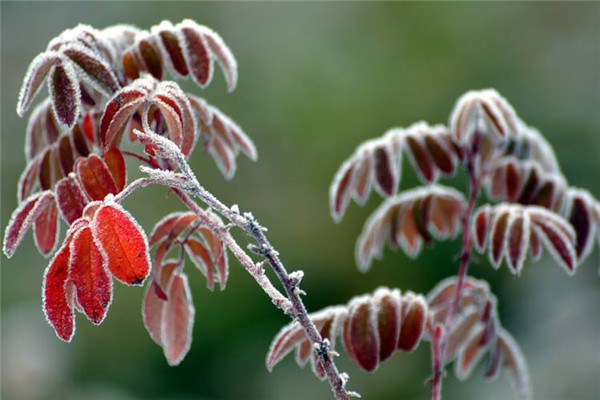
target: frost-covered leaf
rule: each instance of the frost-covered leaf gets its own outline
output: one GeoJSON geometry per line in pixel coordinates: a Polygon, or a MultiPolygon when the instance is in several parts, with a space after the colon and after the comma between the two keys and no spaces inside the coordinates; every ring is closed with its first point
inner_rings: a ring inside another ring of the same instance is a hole
{"type": "Polygon", "coordinates": [[[18,115],[22,117],[29,107],[31,103],[41,86],[41,84],[47,76],[53,66],[60,62],[60,58],[57,52],[50,51],[42,53],[35,57],[28,67],[19,96],[17,111],[18,115]]]}
{"type": "Polygon", "coordinates": [[[48,89],[52,99],[52,105],[55,116],[60,123],[72,128],[80,113],[81,104],[79,83],[74,69],[71,64],[61,58],[61,62],[53,67],[50,73],[50,77],[48,81],[48,89]]]}
{"type": "Polygon", "coordinates": [[[54,329],[58,337],[63,341],[70,342],[75,332],[75,323],[73,305],[74,292],[67,290],[67,283],[69,267],[70,250],[69,242],[65,242],[56,253],[46,269],[44,274],[42,294],[43,300],[43,310],[48,321],[54,329]]]}
{"type": "Polygon", "coordinates": [[[401,178],[402,156],[405,153],[421,181],[428,183],[435,181],[440,175],[449,176],[454,174],[459,163],[459,152],[452,142],[448,129],[441,125],[430,126],[422,121],[412,125],[405,129],[399,128],[392,129],[379,138],[368,141],[360,145],[351,157],[344,162],[336,174],[330,189],[330,210],[335,221],[339,221],[344,213],[350,198],[354,198],[361,206],[366,201],[372,188],[386,198],[397,192],[401,178]]]}
{"type": "Polygon", "coordinates": [[[374,371],[377,367],[379,363],[379,352],[380,344],[378,328],[378,320],[376,312],[371,302],[370,296],[362,296],[354,299],[348,304],[348,318],[345,323],[344,328],[344,343],[346,348],[353,361],[367,371],[374,371]]]}
{"type": "Polygon", "coordinates": [[[142,313],[144,324],[151,337],[158,345],[162,346],[161,331],[162,333],[162,319],[165,302],[169,299],[162,289],[167,290],[171,278],[175,270],[180,265],[176,262],[170,261],[155,270],[155,274],[160,271],[159,276],[155,275],[153,279],[148,282],[144,296],[142,308],[142,313]]]}
{"type": "Polygon", "coordinates": [[[184,52],[183,52],[186,62],[189,67],[192,77],[197,84],[202,88],[206,87],[210,82],[212,78],[213,68],[213,64],[210,55],[208,45],[196,27],[197,23],[186,20],[178,25],[184,45],[183,46],[184,52]]]}
{"type": "Polygon", "coordinates": [[[110,203],[99,208],[96,212],[91,225],[92,231],[100,246],[107,256],[108,268],[115,277],[122,282],[131,285],[141,285],[150,272],[150,264],[148,243],[144,232],[129,213],[116,203],[110,203]]]}
{"type": "Polygon", "coordinates": [[[360,270],[367,270],[373,259],[381,257],[385,243],[388,239],[392,248],[399,246],[411,257],[415,257],[420,251],[423,245],[431,242],[432,236],[441,239],[453,238],[460,231],[460,217],[465,205],[464,195],[453,189],[437,185],[433,185],[428,187],[411,190],[386,200],[368,219],[356,245],[356,257],[360,270]]]}
{"type": "Polygon", "coordinates": [[[105,163],[108,168],[116,186],[117,192],[121,192],[124,188],[127,180],[127,176],[126,165],[123,155],[119,149],[114,147],[109,148],[104,154],[104,159],[105,163]]]}
{"type": "Polygon", "coordinates": [[[405,351],[410,351],[414,350],[421,340],[423,336],[426,322],[428,309],[427,304],[423,296],[417,295],[409,292],[402,297],[402,322],[399,340],[398,343],[398,349],[405,351]]]}
{"type": "Polygon", "coordinates": [[[98,54],[81,45],[75,44],[61,49],[61,52],[69,58],[78,68],[85,77],[96,89],[102,91],[105,95],[110,95],[119,89],[119,83],[111,68],[105,60],[98,54]]]}
{"type": "Polygon", "coordinates": [[[33,195],[24,200],[13,213],[9,222],[5,230],[3,245],[3,250],[6,256],[10,258],[16,249],[35,220],[42,214],[49,204],[55,202],[54,196],[51,191],[45,191],[33,195]]]}
{"type": "Polygon", "coordinates": [[[76,178],[75,175],[70,175],[62,179],[56,184],[56,198],[61,214],[67,223],[71,224],[80,217],[87,202],[76,178]]]}
{"type": "Polygon", "coordinates": [[[398,346],[402,323],[402,304],[400,291],[396,289],[391,291],[387,288],[378,288],[374,293],[372,297],[372,301],[374,309],[377,315],[378,332],[380,340],[379,359],[382,362],[391,356],[398,346]]]}
{"type": "MultiPolygon", "coordinates": [[[[295,348],[302,349],[302,355],[296,358],[300,366],[304,365],[308,359],[313,350],[312,344],[306,338],[303,328],[296,322],[292,322],[281,329],[271,343],[270,347],[266,360],[266,367],[270,372],[278,362],[295,348]]],[[[341,326],[347,315],[346,307],[340,306],[328,307],[318,312],[312,314],[309,316],[319,331],[327,324],[331,324],[330,326],[328,338],[333,349],[336,336],[340,334],[341,326]]]]}
{"type": "Polygon", "coordinates": [[[17,191],[18,197],[18,201],[21,202],[32,194],[37,187],[39,171],[41,160],[41,156],[38,156],[29,162],[19,179],[18,187],[17,191]]]}
{"type": "Polygon", "coordinates": [[[197,221],[198,217],[192,212],[175,212],[168,215],[156,223],[155,227],[154,227],[150,236],[149,245],[151,246],[163,240],[172,241],[187,229],[191,227],[197,221]]]}
{"type": "Polygon", "coordinates": [[[78,302],[81,306],[84,313],[93,323],[97,325],[101,323],[105,317],[112,299],[112,280],[107,270],[106,265],[107,261],[105,256],[94,240],[90,227],[84,227],[74,235],[70,244],[69,277],[72,281],[74,285],[78,302]]]}
{"type": "MultiPolygon", "coordinates": [[[[521,270],[529,247],[534,258],[538,258],[542,244],[569,275],[573,274],[578,263],[576,251],[576,232],[568,221],[557,214],[539,206],[528,206],[501,204],[496,206],[482,208],[476,212],[475,226],[471,228],[477,230],[478,217],[486,213],[489,214],[492,222],[488,231],[488,238],[477,238],[476,242],[488,242],[490,262],[497,268],[504,257],[509,267],[513,273],[518,275],[521,270]]],[[[483,246],[476,245],[477,250],[483,253],[483,246]]]]}
{"type": "Polygon", "coordinates": [[[589,192],[579,189],[570,189],[568,193],[570,204],[567,214],[570,223],[574,228],[576,235],[576,251],[579,262],[585,259],[592,251],[595,236],[598,229],[598,222],[594,218],[594,209],[596,201],[589,192]]]}
{"type": "Polygon", "coordinates": [[[59,232],[58,219],[58,210],[56,201],[48,201],[43,207],[34,222],[34,233],[35,243],[40,253],[46,256],[50,254],[55,247],[58,241],[59,232]]]}
{"type": "Polygon", "coordinates": [[[143,105],[151,89],[150,84],[145,81],[138,80],[132,84],[121,89],[109,100],[105,107],[100,124],[100,138],[102,146],[106,149],[111,146],[118,146],[120,142],[126,124],[134,113],[143,105]]]}
{"type": "Polygon", "coordinates": [[[118,190],[112,175],[104,160],[95,154],[91,154],[88,158],[80,158],[77,162],[75,167],[78,179],[89,198],[93,200],[102,200],[109,194],[117,194],[118,190]]]}
{"type": "Polygon", "coordinates": [[[516,392],[519,399],[522,400],[529,400],[533,398],[532,390],[529,373],[524,357],[521,350],[515,340],[507,331],[501,329],[498,333],[498,337],[504,358],[508,368],[511,383],[516,392]]]}
{"type": "Polygon", "coordinates": [[[166,359],[170,365],[178,365],[183,359],[187,353],[191,344],[195,310],[193,304],[186,274],[176,272],[173,275],[167,289],[168,300],[163,309],[161,339],[166,359]]]}
{"type": "Polygon", "coordinates": [[[453,136],[459,143],[463,144],[472,142],[475,130],[479,130],[483,134],[498,140],[504,140],[509,135],[517,130],[520,122],[516,113],[510,104],[494,89],[486,89],[477,91],[470,91],[461,96],[457,101],[451,113],[449,125],[453,136]]]}

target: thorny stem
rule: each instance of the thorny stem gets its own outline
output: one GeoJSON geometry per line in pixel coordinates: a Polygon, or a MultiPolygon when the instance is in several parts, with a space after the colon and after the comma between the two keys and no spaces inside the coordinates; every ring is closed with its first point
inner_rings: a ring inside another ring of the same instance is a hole
{"type": "MultiPolygon", "coordinates": [[[[469,177],[469,196],[467,205],[461,216],[461,225],[463,238],[459,260],[460,260],[456,288],[451,307],[444,323],[447,333],[451,329],[454,319],[459,310],[461,296],[471,257],[473,237],[472,239],[471,221],[476,201],[480,193],[482,182],[482,177],[478,176],[478,172],[475,164],[476,162],[481,136],[481,132],[475,132],[474,138],[471,148],[467,149],[465,156],[466,162],[466,166],[469,177]]],[[[432,346],[434,347],[432,389],[432,400],[440,400],[443,375],[443,360],[441,360],[445,351],[447,337],[444,333],[442,327],[438,326],[435,331],[432,346]]]]}

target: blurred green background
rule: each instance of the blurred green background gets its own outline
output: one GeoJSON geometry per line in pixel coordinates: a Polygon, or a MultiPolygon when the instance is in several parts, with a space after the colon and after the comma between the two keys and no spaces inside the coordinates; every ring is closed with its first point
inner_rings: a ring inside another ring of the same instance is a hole
{"type": "MultiPolygon", "coordinates": [[[[241,157],[235,180],[224,182],[211,158],[198,148],[190,162],[205,186],[228,204],[238,203],[243,210],[251,210],[269,229],[270,238],[290,270],[301,268],[307,273],[303,282],[308,310],[314,311],[386,285],[425,293],[441,279],[455,273],[458,242],[437,243],[416,261],[391,251],[366,274],[359,273],[353,260],[354,244],[366,218],[382,200],[374,195],[363,209],[352,204],[341,224],[333,224],[328,211],[328,187],[338,166],[361,142],[395,126],[405,126],[417,120],[445,122],[457,96],[470,89],[495,87],[513,104],[523,119],[541,130],[555,147],[565,174],[573,185],[587,187],[598,198],[600,187],[600,3],[317,3],[7,2],[1,2],[2,205],[0,222],[4,228],[16,204],[15,187],[24,165],[23,146],[26,119],[19,119],[14,111],[19,87],[29,62],[61,31],[83,22],[99,28],[124,22],[147,28],[166,18],[174,22],[190,17],[217,30],[232,49],[241,67],[237,91],[228,95],[220,72],[209,89],[203,92],[186,81],[183,86],[202,95],[233,118],[248,132],[258,147],[259,159],[256,165],[241,157]]],[[[162,353],[145,332],[140,313],[142,290],[117,284],[113,304],[105,323],[96,328],[78,314],[76,335],[71,345],[60,342],[44,320],[40,302],[42,274],[47,262],[35,252],[29,237],[11,260],[1,257],[2,373],[2,399],[329,399],[329,388],[315,379],[308,368],[299,369],[290,356],[268,374],[263,362],[271,338],[288,319],[273,306],[237,262],[231,261],[231,279],[225,292],[208,292],[204,278],[193,269],[189,271],[196,311],[193,347],[181,366],[169,368],[162,353]]],[[[514,279],[505,267],[495,272],[484,257],[470,269],[474,276],[487,279],[498,296],[503,322],[521,344],[529,363],[537,399],[588,400],[600,398],[600,297],[599,258],[597,250],[571,279],[549,259],[527,265],[520,279],[514,279]]],[[[412,354],[396,354],[372,375],[359,370],[343,354],[339,365],[351,375],[350,387],[369,399],[428,399],[430,390],[423,384],[430,372],[428,346],[422,346],[412,354]]],[[[448,373],[444,388],[446,399],[512,399],[512,391],[504,378],[486,384],[481,367],[468,382],[462,383],[448,373]]],[[[165,213],[182,207],[162,189],[152,188],[133,195],[125,204],[148,231],[165,213]]],[[[410,169],[405,167],[402,189],[418,183],[410,169]]],[[[464,177],[459,175],[453,182],[464,188],[464,177]]]]}

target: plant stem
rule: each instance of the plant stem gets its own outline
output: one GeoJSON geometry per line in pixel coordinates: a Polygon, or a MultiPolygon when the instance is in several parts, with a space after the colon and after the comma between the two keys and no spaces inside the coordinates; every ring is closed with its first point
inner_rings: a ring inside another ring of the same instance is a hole
{"type": "MultiPolygon", "coordinates": [[[[473,237],[472,237],[471,222],[476,201],[480,193],[482,182],[481,176],[478,176],[477,169],[475,164],[481,138],[481,133],[476,132],[471,146],[467,151],[465,155],[467,172],[469,176],[469,196],[466,207],[461,216],[461,227],[463,236],[459,260],[460,260],[456,287],[451,307],[445,319],[444,325],[446,332],[450,332],[456,315],[459,311],[464,283],[471,257],[473,237]]],[[[433,349],[433,367],[432,390],[432,400],[440,400],[443,375],[444,360],[442,358],[445,351],[447,337],[442,326],[436,326],[434,336],[432,343],[433,349]]]]}
{"type": "MultiPolygon", "coordinates": [[[[262,228],[250,213],[242,215],[225,205],[199,184],[196,184],[192,194],[199,198],[211,208],[218,212],[255,239],[258,245],[254,247],[254,251],[264,256],[284,288],[287,295],[284,308],[281,300],[273,301],[293,318],[297,319],[312,344],[322,349],[325,344],[318,330],[310,318],[297,290],[299,282],[292,279],[267,238],[262,228]]],[[[319,359],[324,370],[336,399],[341,400],[348,400],[349,396],[345,388],[345,381],[341,376],[339,370],[328,352],[319,352],[319,359]]],[[[233,238],[227,232],[222,239],[244,265],[249,270],[249,263],[255,264],[250,260],[244,262],[240,258],[248,257],[245,252],[241,250],[233,238]]],[[[175,189],[175,192],[192,211],[198,213],[199,209],[204,212],[201,208],[179,189],[175,189]]],[[[262,288],[267,291],[263,285],[259,282],[262,288]]],[[[254,273],[249,271],[253,275],[258,282],[254,273]]]]}
{"type": "Polygon", "coordinates": [[[236,206],[229,208],[201,185],[178,147],[169,140],[146,129],[146,132],[136,131],[140,141],[155,144],[159,156],[176,162],[184,179],[182,180],[160,170],[143,169],[155,178],[156,182],[171,187],[188,208],[198,215],[220,238],[273,300],[287,314],[298,321],[313,346],[336,399],[341,400],[349,400],[350,394],[357,395],[344,389],[348,378],[343,379],[332,357],[333,353],[329,351],[329,342],[323,339],[310,317],[300,297],[302,292],[299,288],[300,279],[297,274],[290,276],[265,234],[266,229],[261,226],[251,213],[241,214],[236,206]],[[255,239],[256,243],[248,246],[250,250],[264,257],[285,289],[287,300],[269,283],[260,264],[257,266],[239,246],[230,234],[227,228],[213,218],[188,196],[188,194],[198,198],[204,203],[255,239]]]}
{"type": "Polygon", "coordinates": [[[443,374],[442,367],[443,361],[442,359],[443,355],[442,342],[444,334],[444,330],[442,325],[437,325],[434,330],[433,338],[432,343],[432,353],[434,374],[432,380],[432,400],[441,400],[441,391],[443,374]]]}

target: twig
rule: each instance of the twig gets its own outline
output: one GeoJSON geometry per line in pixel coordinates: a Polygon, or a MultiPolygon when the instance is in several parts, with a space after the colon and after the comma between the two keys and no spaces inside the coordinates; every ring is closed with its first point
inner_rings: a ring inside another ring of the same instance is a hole
{"type": "MultiPolygon", "coordinates": [[[[266,229],[260,225],[251,213],[240,213],[237,206],[231,208],[225,205],[200,184],[181,151],[172,141],[155,133],[147,125],[144,132],[138,130],[134,131],[143,144],[153,144],[153,150],[157,156],[174,161],[178,166],[181,173],[141,167],[143,171],[155,177],[158,182],[171,187],[184,203],[213,229],[252,275],[262,288],[286,313],[298,321],[314,348],[328,348],[328,343],[324,341],[316,327],[310,318],[301,298],[302,291],[298,288],[299,278],[290,276],[265,234],[266,229]],[[266,259],[284,288],[287,298],[284,303],[262,271],[239,246],[231,236],[228,230],[218,224],[200,207],[187,194],[198,198],[204,203],[255,239],[256,243],[249,246],[250,250],[262,256],[266,259]]],[[[337,400],[349,400],[350,395],[355,393],[345,390],[347,379],[343,379],[328,350],[316,353],[325,372],[332,390],[337,400]]]]}

